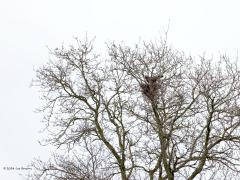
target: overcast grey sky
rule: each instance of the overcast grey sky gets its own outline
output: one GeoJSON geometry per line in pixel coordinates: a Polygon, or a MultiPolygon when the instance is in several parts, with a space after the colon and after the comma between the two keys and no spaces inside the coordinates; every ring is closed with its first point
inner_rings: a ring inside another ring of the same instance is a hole
{"type": "Polygon", "coordinates": [[[236,56],[240,46],[240,2],[236,0],[138,0],[20,0],[0,0],[0,80],[1,84],[0,95],[0,179],[9,180],[19,180],[18,173],[23,173],[23,171],[5,171],[2,167],[24,167],[35,157],[47,158],[51,152],[50,148],[40,146],[37,141],[41,139],[39,135],[41,115],[33,112],[36,107],[39,107],[39,98],[40,94],[33,88],[29,88],[31,80],[34,76],[34,68],[47,61],[49,58],[47,46],[54,48],[58,46],[63,42],[71,42],[75,36],[84,37],[86,31],[89,36],[96,36],[99,47],[104,46],[104,42],[111,40],[124,41],[128,43],[138,42],[139,38],[147,40],[157,37],[166,30],[169,24],[168,40],[171,45],[176,48],[194,56],[201,55],[204,51],[211,55],[221,52],[226,53],[232,56],[236,56]]]}

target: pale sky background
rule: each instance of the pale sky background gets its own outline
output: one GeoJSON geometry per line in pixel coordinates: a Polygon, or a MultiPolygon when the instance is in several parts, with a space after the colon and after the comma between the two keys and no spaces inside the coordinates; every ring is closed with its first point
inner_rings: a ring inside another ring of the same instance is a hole
{"type": "Polygon", "coordinates": [[[234,0],[117,0],[4,0],[0,0],[0,108],[0,180],[22,180],[16,175],[24,171],[4,171],[2,167],[25,167],[36,156],[47,160],[52,148],[39,146],[38,142],[41,138],[39,131],[43,125],[40,123],[41,115],[34,113],[34,109],[40,106],[39,95],[36,88],[29,88],[31,80],[34,76],[34,69],[48,60],[49,58],[47,46],[54,48],[62,44],[62,42],[71,42],[75,36],[82,37],[87,33],[91,37],[96,36],[96,42],[101,49],[106,41],[112,40],[123,41],[130,43],[138,42],[140,38],[144,40],[153,39],[161,34],[169,27],[168,38],[171,45],[177,49],[196,56],[201,55],[205,52],[216,57],[220,52],[229,54],[229,56],[235,57],[240,49],[240,0],[234,0]]]}

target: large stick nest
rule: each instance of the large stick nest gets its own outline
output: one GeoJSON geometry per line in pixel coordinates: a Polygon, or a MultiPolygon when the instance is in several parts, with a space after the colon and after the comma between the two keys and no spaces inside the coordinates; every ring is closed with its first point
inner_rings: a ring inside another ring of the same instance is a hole
{"type": "Polygon", "coordinates": [[[142,92],[149,100],[153,102],[154,100],[155,102],[158,96],[158,91],[160,87],[160,78],[163,76],[151,76],[153,77],[148,76],[144,76],[145,80],[146,80],[145,82],[140,84],[140,87],[142,92]]]}

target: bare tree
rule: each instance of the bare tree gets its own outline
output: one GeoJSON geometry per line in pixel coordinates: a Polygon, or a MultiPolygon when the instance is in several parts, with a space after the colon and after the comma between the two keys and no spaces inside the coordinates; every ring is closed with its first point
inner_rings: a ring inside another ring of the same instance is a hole
{"type": "Polygon", "coordinates": [[[67,48],[61,47],[51,52],[54,59],[37,70],[37,77],[33,84],[42,89],[45,106],[41,109],[45,115],[45,123],[50,135],[46,142],[59,147],[67,147],[69,153],[67,157],[54,156],[55,161],[48,162],[36,161],[32,164],[36,171],[28,178],[37,179],[119,179],[125,180],[136,179],[157,179],[161,180],[166,179],[236,179],[239,174],[240,122],[240,73],[237,63],[230,62],[226,56],[221,56],[218,61],[208,60],[202,57],[197,61],[167,46],[166,41],[144,43],[133,47],[122,44],[107,43],[108,57],[101,57],[93,52],[93,41],[86,40],[82,41],[76,39],[76,44],[67,48]]]}

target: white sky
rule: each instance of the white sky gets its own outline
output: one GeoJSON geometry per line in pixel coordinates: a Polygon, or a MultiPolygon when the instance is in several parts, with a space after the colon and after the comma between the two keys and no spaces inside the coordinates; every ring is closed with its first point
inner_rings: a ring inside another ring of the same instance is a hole
{"type": "Polygon", "coordinates": [[[240,2],[236,0],[141,0],[38,0],[0,0],[0,80],[1,84],[0,95],[0,179],[9,180],[17,180],[21,179],[16,175],[21,171],[4,171],[2,167],[24,167],[35,157],[47,158],[50,152],[49,148],[40,146],[37,141],[41,138],[38,132],[41,128],[40,120],[42,116],[33,112],[36,107],[39,107],[39,101],[38,97],[40,96],[34,88],[29,88],[31,80],[34,76],[34,68],[45,62],[49,59],[48,51],[46,47],[54,48],[58,46],[63,42],[71,42],[74,36],[84,37],[86,31],[90,37],[96,35],[98,45],[110,40],[125,41],[128,43],[138,42],[139,38],[146,40],[157,37],[166,30],[170,23],[168,36],[169,42],[172,46],[189,54],[190,53],[195,56],[200,55],[204,52],[211,54],[226,53],[232,56],[236,56],[240,46],[240,2]]]}

